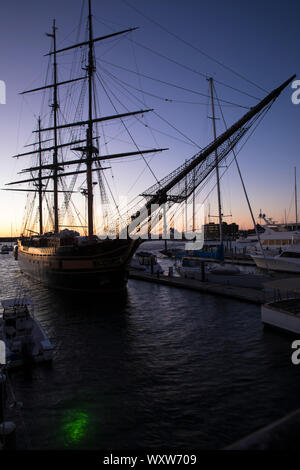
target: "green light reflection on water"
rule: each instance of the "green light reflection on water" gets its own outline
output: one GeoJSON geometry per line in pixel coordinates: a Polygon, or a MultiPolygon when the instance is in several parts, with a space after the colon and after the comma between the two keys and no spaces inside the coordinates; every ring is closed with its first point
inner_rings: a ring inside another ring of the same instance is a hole
{"type": "Polygon", "coordinates": [[[63,439],[66,447],[73,446],[80,443],[87,435],[89,420],[88,414],[84,411],[80,410],[69,410],[64,420],[63,429],[63,439]]]}

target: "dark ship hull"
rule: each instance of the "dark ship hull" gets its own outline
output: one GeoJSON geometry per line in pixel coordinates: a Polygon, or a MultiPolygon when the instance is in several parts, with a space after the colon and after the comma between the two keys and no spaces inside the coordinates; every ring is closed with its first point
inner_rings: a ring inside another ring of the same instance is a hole
{"type": "Polygon", "coordinates": [[[17,257],[20,268],[23,273],[40,282],[48,287],[68,291],[98,292],[102,291],[109,292],[125,290],[127,284],[129,265],[133,255],[139,244],[138,240],[101,240],[81,245],[73,244],[59,244],[62,240],[57,237],[48,239],[39,238],[34,240],[28,239],[19,239],[18,244],[17,257]],[[38,246],[44,244],[48,246],[38,246]]]}

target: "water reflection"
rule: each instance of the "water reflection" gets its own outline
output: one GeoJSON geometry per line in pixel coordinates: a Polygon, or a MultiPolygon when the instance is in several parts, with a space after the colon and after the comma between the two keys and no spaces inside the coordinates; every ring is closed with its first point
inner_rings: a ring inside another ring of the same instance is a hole
{"type": "Polygon", "coordinates": [[[120,296],[97,296],[67,295],[47,289],[20,275],[17,265],[12,258],[0,259],[1,296],[6,298],[15,295],[18,283],[35,302],[37,315],[55,347],[53,364],[49,367],[35,366],[29,378],[23,371],[17,371],[11,376],[17,400],[23,402],[23,417],[34,448],[39,449],[81,448],[108,449],[125,449],[141,447],[220,448],[284,415],[300,405],[300,368],[292,365],[290,359],[290,341],[280,335],[264,333],[261,323],[259,306],[213,296],[136,281],[129,281],[127,294],[120,296]]]}

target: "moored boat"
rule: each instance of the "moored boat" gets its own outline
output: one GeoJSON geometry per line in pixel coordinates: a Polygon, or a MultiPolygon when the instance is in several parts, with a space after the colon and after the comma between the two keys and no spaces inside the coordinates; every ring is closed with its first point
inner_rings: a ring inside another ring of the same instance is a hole
{"type": "Polygon", "coordinates": [[[144,251],[141,251],[136,253],[131,262],[131,263],[130,267],[139,270],[152,274],[163,274],[164,272],[163,268],[161,266],[158,262],[157,260],[157,256],[152,253],[144,251]]]}
{"type": "Polygon", "coordinates": [[[131,240],[101,240],[94,236],[94,242],[80,243],[78,235],[74,235],[66,237],[62,234],[58,236],[52,235],[38,237],[22,238],[18,241],[17,257],[21,271],[50,287],[70,291],[77,291],[96,292],[100,290],[113,291],[123,290],[126,286],[128,275],[129,264],[138,242],[131,240]]]}
{"type": "MultiPolygon", "coordinates": [[[[267,252],[265,253],[280,254],[281,250],[292,248],[296,245],[300,246],[300,227],[298,223],[277,223],[272,220],[272,218],[268,218],[265,214],[260,213],[259,218],[265,221],[265,225],[259,225],[260,239],[260,244],[256,236],[247,237],[244,241],[247,248],[247,252],[250,254],[260,254],[261,247],[267,252]],[[248,245],[245,241],[249,240],[248,245]]],[[[237,241],[241,244],[242,240],[237,241]]]]}
{"type": "Polygon", "coordinates": [[[50,341],[40,323],[34,316],[34,302],[26,297],[21,298],[14,298],[2,300],[3,313],[0,319],[0,326],[1,338],[6,347],[6,362],[9,367],[17,367],[25,364],[38,362],[51,361],[53,354],[53,347],[50,341]]]}
{"type": "Polygon", "coordinates": [[[261,308],[261,319],[262,323],[268,326],[292,333],[300,334],[300,298],[296,296],[300,294],[300,278],[291,278],[287,279],[278,280],[265,283],[265,287],[274,290],[274,301],[263,304],[261,308]]]}
{"type": "Polygon", "coordinates": [[[264,254],[250,255],[258,268],[271,270],[274,271],[290,272],[295,273],[300,273],[300,246],[296,245],[288,248],[283,251],[278,255],[273,256],[269,256],[266,252],[264,254]]]}

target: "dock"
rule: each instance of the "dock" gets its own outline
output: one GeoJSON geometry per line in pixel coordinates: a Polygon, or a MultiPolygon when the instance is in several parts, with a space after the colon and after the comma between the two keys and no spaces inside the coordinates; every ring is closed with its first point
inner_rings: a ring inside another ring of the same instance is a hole
{"type": "Polygon", "coordinates": [[[150,282],[162,285],[201,292],[226,297],[234,298],[236,299],[261,305],[271,300],[268,293],[261,289],[250,287],[235,286],[227,284],[207,281],[202,281],[186,278],[162,275],[158,276],[154,274],[145,273],[145,272],[133,269],[130,268],[129,279],[132,279],[146,282],[150,282]]]}

